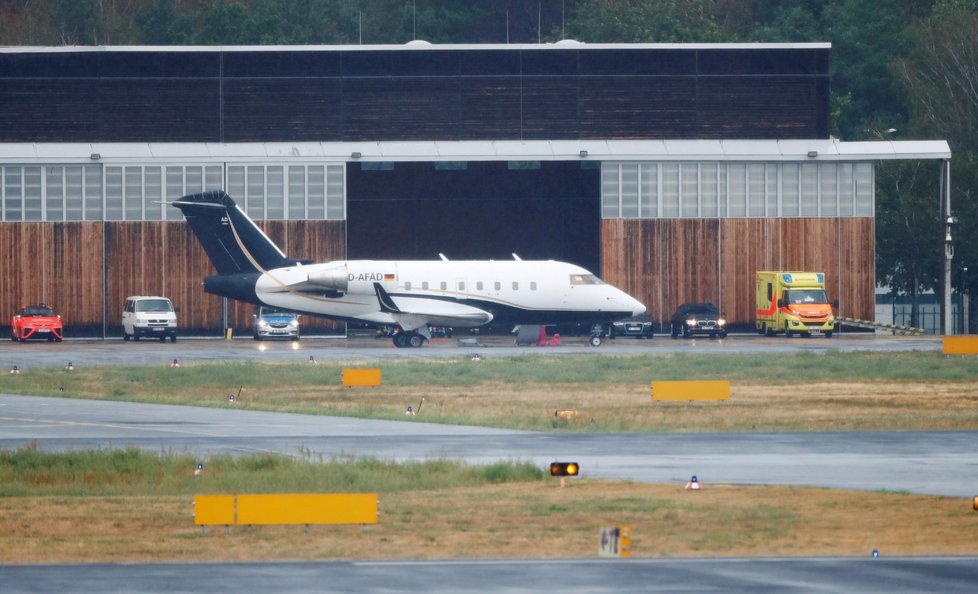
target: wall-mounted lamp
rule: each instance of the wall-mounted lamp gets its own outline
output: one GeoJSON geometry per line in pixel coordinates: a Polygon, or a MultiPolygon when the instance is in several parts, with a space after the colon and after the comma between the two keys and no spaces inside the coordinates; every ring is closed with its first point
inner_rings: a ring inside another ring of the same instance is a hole
{"type": "Polygon", "coordinates": [[[579,152],[579,156],[582,158],[586,158],[588,155],[588,151],[586,150],[580,150],[579,152]]]}
{"type": "Polygon", "coordinates": [[[807,157],[810,158],[815,158],[818,156],[818,152],[813,150],[811,150],[807,152],[807,157]]]}
{"type": "Polygon", "coordinates": [[[101,155],[98,153],[91,153],[90,156],[90,160],[97,161],[101,159],[101,155]]]}
{"type": "Polygon", "coordinates": [[[362,158],[360,157],[362,156],[361,152],[356,151],[358,152],[352,152],[351,154],[351,158],[356,159],[362,158]]]}

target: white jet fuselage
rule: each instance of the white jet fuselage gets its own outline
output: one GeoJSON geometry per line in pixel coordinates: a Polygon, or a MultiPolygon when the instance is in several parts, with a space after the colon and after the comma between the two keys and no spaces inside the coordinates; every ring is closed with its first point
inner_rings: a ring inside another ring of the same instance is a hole
{"type": "Polygon", "coordinates": [[[460,327],[478,327],[494,320],[516,323],[566,323],[608,320],[642,314],[646,307],[626,293],[601,281],[587,270],[575,265],[553,261],[492,260],[486,261],[410,261],[353,260],[287,267],[263,272],[255,286],[255,294],[263,303],[299,312],[380,324],[398,324],[407,331],[427,324],[460,327]],[[381,296],[391,298],[385,308],[381,296]]]}

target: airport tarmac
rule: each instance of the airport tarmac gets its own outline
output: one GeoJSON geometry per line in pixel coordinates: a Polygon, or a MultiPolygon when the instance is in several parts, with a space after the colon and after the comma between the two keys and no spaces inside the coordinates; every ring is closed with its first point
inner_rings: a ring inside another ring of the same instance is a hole
{"type": "MultiPolygon", "coordinates": [[[[544,465],[557,458],[579,460],[584,476],[682,484],[694,473],[705,483],[808,485],[850,489],[903,491],[961,497],[963,508],[978,491],[978,459],[974,454],[977,432],[924,432],[740,434],[557,434],[439,425],[420,422],[377,421],[237,410],[0,395],[0,449],[32,444],[43,449],[64,450],[134,446],[154,451],[191,452],[196,454],[264,452],[373,456],[400,460],[450,457],[480,464],[497,460],[532,460],[544,465]]],[[[183,564],[0,566],[3,592],[159,592],[206,591],[245,594],[264,592],[536,592],[558,588],[566,592],[660,592],[682,590],[740,592],[972,592],[978,579],[978,562],[972,558],[884,558],[876,559],[739,559],[573,560],[444,562],[183,564]]],[[[180,339],[177,343],[68,340],[60,344],[0,344],[0,365],[20,364],[22,369],[85,365],[169,365],[175,357],[187,363],[229,360],[330,361],[458,357],[477,351],[486,356],[588,353],[594,355],[685,352],[724,353],[847,350],[902,351],[939,351],[940,338],[881,337],[863,334],[822,339],[792,339],[734,335],[724,340],[616,339],[596,349],[567,339],[558,347],[515,347],[506,339],[484,339],[476,346],[442,338],[423,349],[397,349],[382,339],[304,339],[298,343],[180,339]]]]}
{"type": "Polygon", "coordinates": [[[466,357],[477,353],[484,357],[553,356],[588,354],[602,356],[671,353],[761,353],[849,351],[936,351],[941,349],[941,338],[934,336],[886,336],[869,333],[854,333],[823,337],[801,338],[767,337],[754,334],[733,334],[724,339],[672,339],[667,336],[658,336],[651,340],[631,338],[606,339],[599,348],[586,345],[586,337],[562,337],[559,346],[515,346],[512,336],[458,336],[451,338],[436,338],[423,348],[395,348],[388,339],[364,335],[347,337],[305,337],[299,341],[255,341],[249,337],[230,340],[214,338],[181,338],[175,343],[147,340],[124,342],[120,339],[66,339],[61,343],[0,341],[0,369],[8,370],[15,364],[22,370],[32,367],[64,367],[70,362],[74,365],[170,365],[175,358],[182,363],[244,360],[267,361],[350,361],[416,360],[466,357]]]}

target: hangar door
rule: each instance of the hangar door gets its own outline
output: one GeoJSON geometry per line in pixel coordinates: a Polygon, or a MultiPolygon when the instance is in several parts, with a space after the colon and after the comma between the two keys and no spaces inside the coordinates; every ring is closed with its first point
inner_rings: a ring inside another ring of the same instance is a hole
{"type": "Polygon", "coordinates": [[[600,171],[598,163],[560,162],[494,162],[398,163],[349,163],[347,174],[347,257],[351,259],[437,259],[440,252],[452,260],[481,259],[510,259],[515,252],[523,259],[551,259],[572,262],[600,274],[600,171]]]}

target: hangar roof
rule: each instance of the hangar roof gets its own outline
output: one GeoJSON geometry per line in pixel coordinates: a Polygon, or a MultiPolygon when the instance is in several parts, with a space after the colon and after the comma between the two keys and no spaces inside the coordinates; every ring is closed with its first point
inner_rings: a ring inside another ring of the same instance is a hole
{"type": "Polygon", "coordinates": [[[552,43],[522,44],[433,44],[419,39],[405,44],[367,45],[229,45],[145,46],[14,46],[0,47],[0,53],[52,53],[115,52],[264,52],[353,51],[440,50],[447,51],[470,50],[508,50],[512,51],[585,49],[680,50],[700,50],[707,49],[728,50],[735,49],[757,50],[780,49],[831,49],[830,42],[767,43],[587,43],[569,39],[552,43]]]}
{"type": "Polygon", "coordinates": [[[323,143],[310,142],[242,143],[0,143],[0,162],[9,163],[175,162],[198,161],[305,161],[314,160],[380,162],[473,161],[557,161],[580,160],[607,161],[862,161],[951,159],[951,150],[946,140],[844,142],[834,139],[806,140],[645,140],[415,141],[323,143]]]}

